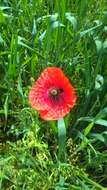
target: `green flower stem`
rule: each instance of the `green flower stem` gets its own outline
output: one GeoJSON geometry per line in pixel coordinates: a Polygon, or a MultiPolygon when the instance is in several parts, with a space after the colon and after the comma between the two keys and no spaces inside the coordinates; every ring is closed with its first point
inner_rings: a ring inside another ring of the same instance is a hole
{"type": "Polygon", "coordinates": [[[66,127],[64,121],[64,119],[62,118],[60,119],[59,119],[57,123],[58,129],[58,158],[60,162],[64,162],[66,159],[66,148],[65,144],[66,140],[66,127]]]}
{"type": "Polygon", "coordinates": [[[107,190],[107,188],[104,187],[91,179],[83,173],[81,173],[80,175],[79,173],[79,178],[80,176],[82,180],[83,179],[87,181],[89,183],[95,187],[97,188],[95,189],[102,190],[107,190]]]}

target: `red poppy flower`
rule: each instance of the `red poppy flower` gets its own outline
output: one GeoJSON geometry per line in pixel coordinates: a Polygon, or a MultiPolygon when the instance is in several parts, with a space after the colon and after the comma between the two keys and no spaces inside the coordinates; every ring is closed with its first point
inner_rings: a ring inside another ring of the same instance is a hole
{"type": "Polygon", "coordinates": [[[59,68],[53,67],[48,67],[43,71],[38,79],[32,87],[29,93],[29,102],[33,108],[35,108],[40,114],[41,118],[42,118],[45,120],[57,120],[63,117],[68,113],[69,113],[71,108],[73,107],[76,100],[74,89],[70,83],[68,79],[59,68]]]}

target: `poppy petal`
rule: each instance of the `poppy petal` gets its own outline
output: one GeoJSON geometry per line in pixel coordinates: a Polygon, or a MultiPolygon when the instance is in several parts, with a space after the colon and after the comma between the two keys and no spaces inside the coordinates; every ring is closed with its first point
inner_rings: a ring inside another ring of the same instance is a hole
{"type": "Polygon", "coordinates": [[[74,106],[76,99],[75,93],[74,89],[70,83],[68,78],[63,74],[62,70],[56,67],[48,67],[42,72],[40,76],[34,84],[30,90],[29,95],[29,102],[33,108],[34,108],[39,112],[41,117],[45,120],[59,120],[57,119],[64,117],[68,112],[69,114],[70,109],[74,106]]]}

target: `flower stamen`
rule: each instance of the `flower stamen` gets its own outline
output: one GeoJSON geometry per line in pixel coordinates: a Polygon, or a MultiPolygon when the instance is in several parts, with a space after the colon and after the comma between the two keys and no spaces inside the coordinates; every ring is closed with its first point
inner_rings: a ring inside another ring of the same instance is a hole
{"type": "Polygon", "coordinates": [[[49,93],[49,94],[51,97],[55,97],[59,95],[59,94],[63,92],[63,89],[57,88],[53,88],[55,89],[51,89],[49,93]]]}
{"type": "Polygon", "coordinates": [[[57,89],[53,89],[50,91],[50,95],[55,96],[59,95],[58,94],[58,90],[57,89]]]}

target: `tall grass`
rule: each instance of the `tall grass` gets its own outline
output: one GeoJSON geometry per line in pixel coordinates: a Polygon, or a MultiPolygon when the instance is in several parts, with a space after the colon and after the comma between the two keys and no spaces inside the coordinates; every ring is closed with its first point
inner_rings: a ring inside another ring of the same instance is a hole
{"type": "Polygon", "coordinates": [[[59,190],[66,189],[76,189],[80,190],[97,189],[106,189],[107,185],[107,105],[107,66],[106,62],[107,58],[107,2],[103,0],[68,0],[49,1],[37,0],[21,1],[2,0],[0,3],[0,53],[0,91],[1,95],[0,104],[1,153],[1,190],[36,189],[44,190],[51,189],[59,190]],[[31,109],[28,103],[28,94],[30,87],[37,78],[43,69],[49,66],[56,66],[61,68],[68,77],[76,89],[77,103],[74,109],[65,119],[66,124],[68,128],[67,141],[67,163],[63,163],[60,170],[61,176],[57,168],[57,155],[56,157],[57,144],[54,135],[53,136],[55,124],[45,122],[40,119],[38,113],[31,109]]]}

